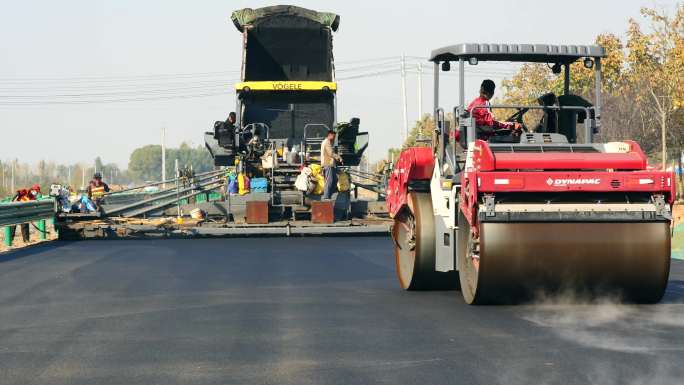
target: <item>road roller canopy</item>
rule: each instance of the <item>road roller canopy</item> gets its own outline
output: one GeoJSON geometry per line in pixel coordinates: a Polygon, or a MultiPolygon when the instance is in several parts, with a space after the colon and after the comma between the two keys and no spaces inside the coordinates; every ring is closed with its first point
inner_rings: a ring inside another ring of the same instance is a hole
{"type": "MultiPolygon", "coordinates": [[[[434,62],[435,111],[439,110],[439,86],[440,71],[451,71],[451,61],[458,61],[459,104],[454,110],[454,115],[466,118],[471,112],[466,108],[465,83],[466,62],[472,67],[483,61],[546,63],[553,74],[563,75],[563,92],[560,98],[550,92],[538,98],[539,105],[501,105],[475,106],[475,108],[518,110],[510,119],[522,124],[523,115],[531,109],[540,109],[544,111],[545,116],[539,124],[543,126],[541,132],[550,132],[563,133],[571,143],[577,141],[576,125],[579,121],[584,123],[584,141],[590,143],[594,134],[598,132],[600,125],[601,97],[601,58],[605,57],[605,49],[598,45],[558,45],[536,44],[484,44],[462,43],[439,48],[432,51],[429,60],[434,62]],[[592,102],[570,92],[570,64],[582,59],[585,68],[594,70],[594,93],[592,102]],[[558,123],[557,113],[561,115],[562,124],[558,123]],[[553,115],[547,119],[546,115],[553,115]]],[[[464,119],[459,119],[459,127],[462,143],[472,143],[476,138],[475,123],[471,123],[464,119]],[[471,130],[466,129],[468,125],[473,126],[471,130]]]]}
{"type": "Polygon", "coordinates": [[[430,55],[430,61],[437,62],[464,60],[468,61],[472,58],[481,61],[537,62],[542,63],[559,63],[564,64],[571,63],[581,58],[601,58],[605,56],[605,51],[603,47],[596,45],[557,45],[535,44],[483,44],[461,43],[440,48],[433,50],[430,55]]]}

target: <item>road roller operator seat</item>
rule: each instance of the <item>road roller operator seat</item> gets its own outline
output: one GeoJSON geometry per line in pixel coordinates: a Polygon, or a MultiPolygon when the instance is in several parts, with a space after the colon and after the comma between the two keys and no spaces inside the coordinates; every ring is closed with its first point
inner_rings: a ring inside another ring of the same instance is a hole
{"type": "MultiPolygon", "coordinates": [[[[523,131],[530,132],[548,134],[560,134],[566,137],[569,143],[576,143],[577,139],[577,123],[584,123],[587,114],[585,110],[581,109],[563,109],[563,107],[592,107],[593,105],[581,96],[570,94],[557,96],[551,92],[540,96],[537,100],[540,106],[544,107],[542,116],[538,124],[531,131],[524,123],[523,118],[528,109],[522,108],[506,119],[506,121],[520,122],[523,126],[523,131]]],[[[516,143],[520,142],[520,135],[511,135],[509,131],[505,130],[497,130],[491,127],[485,127],[477,126],[477,133],[478,139],[486,140],[491,143],[516,143]]],[[[590,110],[592,120],[594,110],[590,110]]]]}

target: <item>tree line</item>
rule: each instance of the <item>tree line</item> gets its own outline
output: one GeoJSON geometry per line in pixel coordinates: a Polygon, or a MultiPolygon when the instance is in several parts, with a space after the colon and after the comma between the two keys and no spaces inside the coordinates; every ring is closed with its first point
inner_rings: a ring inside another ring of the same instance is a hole
{"type": "MultiPolygon", "coordinates": [[[[594,42],[606,50],[606,56],[602,60],[602,127],[595,141],[601,142],[631,140],[638,142],[649,157],[650,163],[656,165],[661,164],[663,159],[662,148],[665,143],[666,164],[682,167],[681,160],[684,149],[684,4],[679,4],[672,15],[654,8],[642,8],[641,13],[647,21],[645,28],[632,18],[628,22],[624,40],[615,34],[609,33],[598,35],[594,42]]],[[[501,95],[494,100],[493,104],[537,105],[537,97],[549,92],[559,95],[563,93],[563,75],[554,75],[546,64],[526,63],[511,78],[502,80],[501,95]]],[[[570,65],[571,79],[570,92],[593,101],[595,94],[594,70],[585,68],[582,60],[570,65]]],[[[414,125],[401,148],[428,145],[415,140],[419,137],[431,138],[435,126],[432,117],[426,115],[414,125]]],[[[377,163],[376,170],[380,170],[383,164],[397,159],[401,149],[390,148],[386,159],[377,163]]],[[[539,112],[530,111],[525,115],[531,128],[539,118],[539,112]]],[[[499,119],[511,112],[494,110],[499,119]]],[[[454,127],[454,117],[450,114],[446,117],[454,127]]],[[[682,185],[681,173],[678,184],[682,185]]]]}
{"type": "MultiPolygon", "coordinates": [[[[638,142],[654,163],[662,163],[663,142],[666,144],[666,163],[680,160],[684,144],[684,4],[679,4],[672,16],[658,9],[642,8],[641,13],[649,24],[644,28],[634,18],[628,21],[625,39],[611,33],[600,34],[594,42],[606,50],[606,57],[602,59],[602,127],[596,140],[607,141],[632,139],[638,142]]],[[[546,64],[524,64],[513,77],[502,82],[503,96],[494,103],[509,104],[536,104],[536,98],[547,92],[553,92],[558,95],[562,94],[563,77],[551,74],[546,64]]],[[[581,61],[571,64],[570,92],[593,101],[595,95],[594,70],[586,68],[581,61]]]]}
{"type": "MultiPolygon", "coordinates": [[[[649,23],[645,31],[635,19],[629,19],[625,40],[612,33],[600,34],[594,41],[606,50],[606,57],[602,59],[602,127],[596,140],[605,141],[630,139],[637,141],[654,162],[661,162],[662,128],[665,127],[667,159],[671,161],[679,158],[684,148],[684,4],[680,4],[672,15],[652,8],[642,8],[641,13],[649,23]]],[[[492,104],[512,104],[535,105],[538,97],[549,92],[559,95],[563,92],[563,76],[552,74],[547,65],[540,63],[527,63],[522,65],[515,75],[502,81],[502,96],[495,99],[492,104]]],[[[594,70],[585,68],[582,61],[571,64],[570,92],[590,100],[595,100],[594,70]]],[[[435,126],[429,117],[416,122],[402,148],[414,145],[416,134],[435,126]]],[[[388,158],[398,154],[399,149],[389,149],[388,158]]],[[[503,117],[507,113],[494,109],[494,113],[503,117]]],[[[526,116],[532,120],[535,114],[531,111],[526,116]]]]}
{"type": "MultiPolygon", "coordinates": [[[[60,184],[69,186],[76,191],[86,187],[96,170],[102,173],[104,181],[112,185],[123,186],[161,180],[161,174],[162,154],[160,145],[147,145],[134,150],[130,156],[127,169],[123,169],[114,163],[105,163],[99,156],[89,163],[83,163],[62,164],[52,161],[42,160],[35,164],[21,162],[17,159],[0,161],[0,199],[12,196],[18,189],[29,188],[35,184],[40,185],[43,192],[47,193],[51,184],[60,184]],[[14,179],[14,190],[12,183],[14,179]]],[[[195,147],[183,142],[178,148],[166,148],[166,172],[167,178],[172,178],[174,174],[175,160],[178,159],[181,167],[192,166],[197,173],[213,169],[213,161],[207,150],[202,146],[195,147]]]]}

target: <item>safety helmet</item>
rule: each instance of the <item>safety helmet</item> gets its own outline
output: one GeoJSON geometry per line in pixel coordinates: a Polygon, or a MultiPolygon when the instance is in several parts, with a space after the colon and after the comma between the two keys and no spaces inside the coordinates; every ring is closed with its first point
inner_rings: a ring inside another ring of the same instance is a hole
{"type": "Polygon", "coordinates": [[[99,172],[95,172],[93,176],[94,179],[102,179],[102,173],[98,171],[99,172]]]}

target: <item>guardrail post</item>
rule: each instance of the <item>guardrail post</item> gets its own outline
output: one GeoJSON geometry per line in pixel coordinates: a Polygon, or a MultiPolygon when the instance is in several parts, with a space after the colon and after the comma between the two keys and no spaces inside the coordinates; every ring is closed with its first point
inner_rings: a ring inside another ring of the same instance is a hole
{"type": "Polygon", "coordinates": [[[46,240],[46,223],[45,219],[44,219],[37,221],[37,226],[39,233],[39,239],[42,240],[46,240]]]}
{"type": "Polygon", "coordinates": [[[12,235],[12,226],[5,226],[4,229],[4,245],[9,247],[10,246],[12,245],[12,240],[13,242],[12,235]]]}
{"type": "Polygon", "coordinates": [[[57,238],[59,239],[59,231],[57,226],[56,225],[56,218],[53,216],[50,221],[53,228],[53,230],[57,238]]]}

